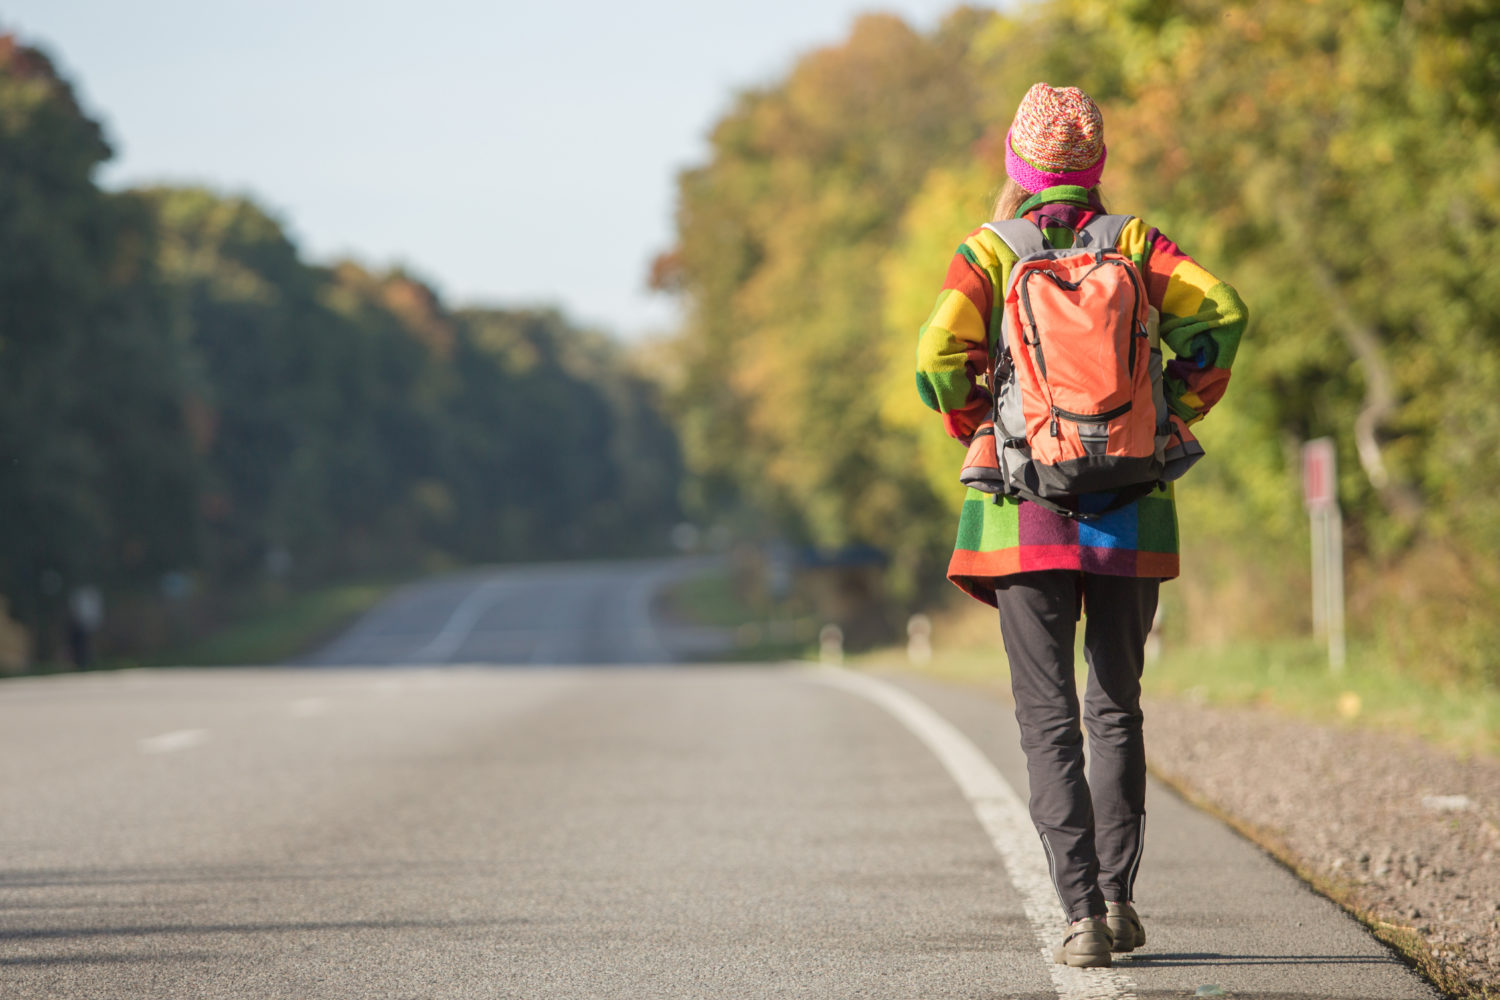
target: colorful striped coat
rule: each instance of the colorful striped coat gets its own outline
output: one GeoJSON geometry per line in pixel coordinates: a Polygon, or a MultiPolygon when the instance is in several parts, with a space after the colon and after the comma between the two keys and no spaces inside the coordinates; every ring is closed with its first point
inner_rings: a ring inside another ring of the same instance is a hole
{"type": "MultiPolygon", "coordinates": [[[[1171,483],[1157,492],[1093,520],[1079,521],[1057,515],[1028,502],[967,490],[948,577],[968,594],[993,605],[996,579],[1022,572],[1056,569],[1145,578],[1173,578],[1180,572],[1177,514],[1171,483]]],[[[1151,305],[1160,313],[1160,336],[1171,355],[1163,378],[1170,410],[1187,425],[1201,419],[1223,395],[1248,313],[1236,291],[1209,273],[1153,227],[1136,218],[1124,228],[1117,247],[1134,261],[1144,277],[1151,305]]],[[[999,314],[1015,254],[991,231],[980,227],[957,250],[933,312],[918,336],[916,385],[924,404],[941,413],[950,435],[965,442],[990,414],[990,398],[981,378],[988,365],[991,333],[999,333],[999,314]]],[[[1036,204],[1022,216],[1041,226],[1052,247],[1071,247],[1074,234],[1103,210],[1082,187],[1049,188],[1027,204],[1036,204]]],[[[1082,497],[1082,509],[1103,510],[1111,496],[1082,497]]]]}

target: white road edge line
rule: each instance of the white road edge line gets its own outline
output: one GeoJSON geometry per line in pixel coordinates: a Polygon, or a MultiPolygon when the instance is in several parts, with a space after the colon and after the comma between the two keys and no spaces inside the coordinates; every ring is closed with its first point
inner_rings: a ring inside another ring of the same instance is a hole
{"type": "Polygon", "coordinates": [[[480,585],[470,592],[457,606],[434,637],[424,646],[411,655],[419,663],[438,664],[446,663],[462,645],[487,610],[499,599],[501,586],[499,581],[493,580],[480,585]]]}
{"type": "Polygon", "coordinates": [[[1136,1000],[1134,980],[1120,968],[1078,970],[1053,964],[1052,953],[1065,929],[1048,869],[1026,806],[996,768],[968,738],[930,707],[907,692],[887,682],[838,667],[825,666],[807,670],[809,679],[857,694],[887,710],[935,755],[958,785],[1001,858],[1009,878],[1018,892],[1060,1000],[1136,1000]]]}
{"type": "Polygon", "coordinates": [[[200,745],[208,739],[208,729],[185,729],[166,733],[138,740],[138,748],[142,754],[163,754],[187,749],[200,745]]]}

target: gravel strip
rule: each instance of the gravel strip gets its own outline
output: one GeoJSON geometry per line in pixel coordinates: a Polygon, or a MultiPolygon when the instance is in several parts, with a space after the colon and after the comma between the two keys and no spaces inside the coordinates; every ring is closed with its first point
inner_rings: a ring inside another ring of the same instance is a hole
{"type": "Polygon", "coordinates": [[[1257,839],[1370,918],[1418,934],[1450,983],[1467,982],[1474,996],[1500,996],[1500,760],[1461,760],[1420,743],[1394,736],[1293,720],[1253,708],[1212,707],[1174,699],[1147,699],[1145,704],[1148,757],[1155,773],[1255,832],[1257,839]]]}

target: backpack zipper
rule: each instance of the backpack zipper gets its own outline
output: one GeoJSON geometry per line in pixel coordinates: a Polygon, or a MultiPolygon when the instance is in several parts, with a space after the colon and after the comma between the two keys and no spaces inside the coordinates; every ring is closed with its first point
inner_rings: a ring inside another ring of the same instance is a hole
{"type": "Polygon", "coordinates": [[[1096,414],[1080,414],[1065,410],[1055,406],[1051,408],[1055,423],[1057,417],[1076,423],[1103,423],[1118,417],[1131,410],[1133,403],[1132,399],[1110,410],[1096,414]]]}

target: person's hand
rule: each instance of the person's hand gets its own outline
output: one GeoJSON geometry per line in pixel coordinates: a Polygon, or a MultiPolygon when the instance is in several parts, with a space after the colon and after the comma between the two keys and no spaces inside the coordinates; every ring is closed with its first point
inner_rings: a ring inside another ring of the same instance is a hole
{"type": "Polygon", "coordinates": [[[980,426],[970,442],[959,477],[960,482],[967,486],[988,493],[1004,492],[1004,484],[992,422],[987,419],[980,426]]]}
{"type": "Polygon", "coordinates": [[[980,395],[960,409],[943,414],[945,427],[948,434],[967,446],[971,443],[975,432],[982,425],[990,421],[994,404],[987,395],[980,395]]]}

